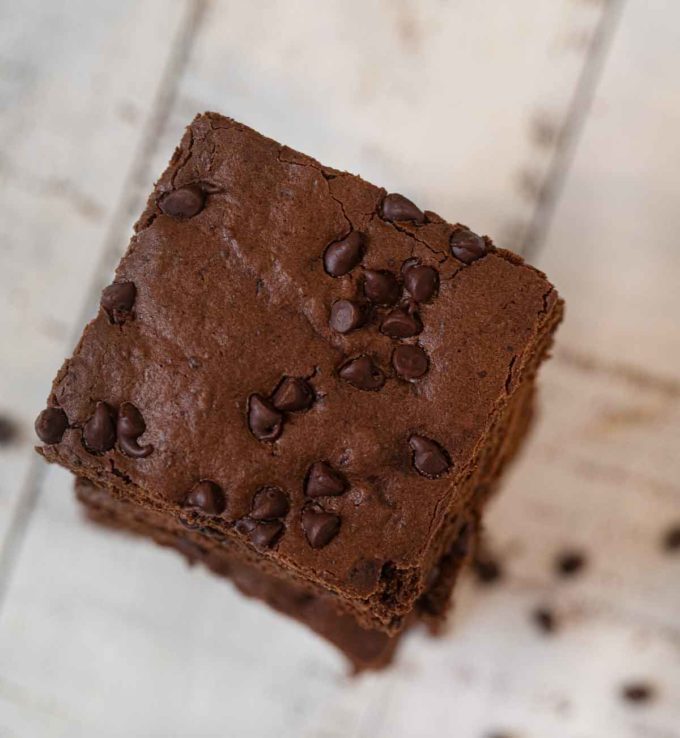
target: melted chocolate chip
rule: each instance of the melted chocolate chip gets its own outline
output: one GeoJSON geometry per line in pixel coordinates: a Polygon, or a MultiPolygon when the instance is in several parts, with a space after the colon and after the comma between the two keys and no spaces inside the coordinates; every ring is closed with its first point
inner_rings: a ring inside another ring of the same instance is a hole
{"type": "Polygon", "coordinates": [[[280,489],[276,487],[265,487],[258,490],[253,499],[251,508],[250,517],[255,520],[270,520],[285,517],[289,511],[290,505],[286,494],[280,489]]]}
{"type": "Polygon", "coordinates": [[[301,521],[303,530],[308,541],[312,548],[319,549],[324,547],[330,543],[335,537],[339,531],[341,522],[339,516],[314,508],[307,508],[302,513],[301,521]]]}
{"type": "Polygon", "coordinates": [[[122,324],[131,317],[131,312],[135,302],[136,294],[136,288],[133,282],[121,282],[111,284],[103,290],[100,302],[110,321],[115,324],[122,324]]]}
{"type": "Polygon", "coordinates": [[[217,515],[221,514],[226,508],[226,497],[221,487],[214,482],[207,480],[200,480],[193,488],[186,497],[184,501],[184,506],[192,508],[196,508],[208,514],[217,515]]]}
{"type": "Polygon", "coordinates": [[[362,324],[364,315],[361,306],[357,303],[345,299],[341,299],[334,302],[331,309],[329,324],[332,329],[340,333],[344,334],[356,329],[362,324]]]}
{"type": "Polygon", "coordinates": [[[391,311],[383,320],[380,328],[381,332],[393,338],[401,339],[411,337],[421,333],[423,326],[417,313],[411,312],[405,308],[401,307],[391,311]]]}
{"type": "Polygon", "coordinates": [[[330,276],[337,277],[344,276],[354,269],[360,262],[363,256],[365,239],[362,233],[358,231],[352,231],[348,236],[341,240],[328,245],[324,253],[324,266],[325,270],[330,276]]]}
{"type": "Polygon", "coordinates": [[[413,202],[402,195],[397,193],[387,194],[382,204],[382,218],[388,221],[412,221],[419,224],[424,222],[425,218],[423,213],[413,202]]]}
{"type": "Polygon", "coordinates": [[[359,389],[372,391],[380,389],[385,384],[385,377],[383,373],[368,356],[360,356],[351,360],[342,366],[339,371],[339,376],[353,386],[359,389]]]}
{"type": "Polygon", "coordinates": [[[283,415],[278,411],[264,398],[260,395],[254,394],[249,398],[248,409],[248,425],[252,434],[259,440],[264,441],[274,441],[281,433],[283,425],[283,415]]]}
{"type": "Polygon", "coordinates": [[[413,451],[412,463],[416,470],[422,475],[432,479],[436,478],[445,473],[450,467],[451,463],[445,450],[436,442],[426,437],[418,435],[412,435],[409,439],[409,444],[413,451]]]}
{"type": "Polygon", "coordinates": [[[284,377],[279,384],[272,396],[272,404],[278,410],[284,412],[294,412],[308,409],[312,405],[314,398],[314,394],[308,382],[301,378],[289,377],[284,377]]]}
{"type": "Polygon", "coordinates": [[[565,578],[574,576],[583,569],[586,563],[586,558],[580,551],[565,551],[558,555],[555,561],[555,570],[558,575],[565,578]]]}
{"type": "Polygon", "coordinates": [[[153,445],[148,445],[140,446],[137,440],[146,430],[146,425],[142,415],[135,405],[129,402],[126,402],[121,405],[118,415],[117,428],[119,446],[122,452],[128,456],[135,458],[144,458],[151,454],[153,450],[153,445]]]}
{"type": "Polygon", "coordinates": [[[116,433],[115,414],[113,409],[105,402],[97,402],[94,413],[83,427],[82,435],[85,446],[89,451],[100,453],[108,451],[114,447],[116,440],[116,433]]]}
{"type": "Polygon", "coordinates": [[[466,264],[470,264],[485,255],[487,251],[487,244],[483,238],[464,227],[459,227],[450,235],[450,248],[453,256],[466,264]]]}
{"type": "Polygon", "coordinates": [[[159,205],[163,213],[176,218],[185,219],[191,218],[197,214],[203,209],[205,202],[205,192],[197,185],[189,185],[165,194],[161,199],[159,205]]]}
{"type": "Polygon", "coordinates": [[[278,521],[260,521],[250,534],[250,541],[259,549],[272,548],[281,536],[284,530],[284,526],[282,522],[278,521]]]}
{"type": "Polygon", "coordinates": [[[364,281],[363,288],[367,299],[374,303],[382,305],[392,305],[396,303],[400,296],[401,290],[398,280],[393,273],[386,270],[366,270],[364,273],[364,281]]]}
{"type": "Polygon", "coordinates": [[[396,373],[403,378],[408,380],[412,380],[420,378],[428,371],[429,363],[427,355],[421,347],[416,345],[399,345],[394,350],[392,357],[392,363],[396,373]]]}
{"type": "Polygon", "coordinates": [[[324,496],[338,496],[343,494],[349,486],[345,478],[326,462],[317,462],[312,465],[308,471],[305,483],[305,494],[310,497],[314,498],[324,496]]]}
{"type": "Polygon", "coordinates": [[[439,284],[439,273],[435,268],[427,265],[415,264],[404,268],[404,283],[407,290],[417,302],[427,302],[436,294],[439,284]]]}
{"type": "Polygon", "coordinates": [[[67,417],[65,413],[61,408],[53,407],[48,407],[39,414],[35,422],[35,432],[42,442],[46,444],[55,444],[61,442],[64,434],[69,425],[67,417]]]}

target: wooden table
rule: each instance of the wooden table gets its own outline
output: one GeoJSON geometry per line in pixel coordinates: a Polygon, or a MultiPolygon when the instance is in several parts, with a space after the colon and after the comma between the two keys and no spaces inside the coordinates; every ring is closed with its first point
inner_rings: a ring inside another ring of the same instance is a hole
{"type": "Polygon", "coordinates": [[[0,451],[0,738],[114,737],[481,738],[495,733],[524,738],[677,738],[680,733],[680,554],[663,553],[661,536],[680,516],[680,145],[680,5],[672,0],[448,0],[256,0],[116,0],[5,0],[0,5],[0,229],[0,413],[17,421],[20,438],[0,451]],[[417,631],[409,636],[392,671],[351,680],[334,651],[305,630],[243,598],[205,573],[181,566],[175,554],[84,525],[72,499],[68,474],[45,466],[32,452],[32,420],[42,406],[55,370],[71,348],[128,240],[131,222],[188,120],[204,108],[227,113],[330,164],[355,171],[523,252],[549,273],[569,303],[553,361],[542,371],[543,401],[539,424],[490,516],[488,530],[507,571],[502,584],[484,589],[466,581],[446,636],[436,641],[417,631]],[[553,558],[568,546],[584,549],[588,568],[570,582],[555,578],[553,558]],[[653,684],[656,699],[641,705],[621,700],[620,689],[631,680],[653,684]],[[535,607],[549,607],[559,623],[554,635],[542,635],[530,618],[535,607]]]}

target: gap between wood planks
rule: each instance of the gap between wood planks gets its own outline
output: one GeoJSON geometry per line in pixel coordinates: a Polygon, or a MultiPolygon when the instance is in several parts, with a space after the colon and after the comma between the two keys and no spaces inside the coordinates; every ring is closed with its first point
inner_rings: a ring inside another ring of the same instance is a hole
{"type": "Polygon", "coordinates": [[[534,260],[543,247],[579,143],[607,58],[621,18],[626,0],[602,0],[605,5],[589,45],[581,72],[575,84],[573,94],[559,131],[553,155],[537,196],[533,215],[528,223],[521,241],[523,245],[520,252],[528,261],[534,260]]]}
{"type": "MultiPolygon", "coordinates": [[[[185,11],[176,34],[172,41],[168,59],[159,82],[154,102],[146,121],[129,171],[124,181],[120,198],[111,218],[111,223],[104,240],[104,245],[91,282],[86,291],[86,297],[83,309],[75,323],[69,346],[75,345],[84,325],[93,314],[101,290],[116,265],[121,249],[121,245],[127,241],[127,215],[137,207],[140,196],[140,186],[146,183],[146,174],[156,150],[157,142],[175,103],[178,89],[206,8],[207,0],[188,0],[185,11]]],[[[26,533],[46,476],[47,467],[44,461],[34,454],[22,485],[14,515],[3,544],[0,548],[0,610],[7,593],[12,572],[18,559],[26,533]]]]}

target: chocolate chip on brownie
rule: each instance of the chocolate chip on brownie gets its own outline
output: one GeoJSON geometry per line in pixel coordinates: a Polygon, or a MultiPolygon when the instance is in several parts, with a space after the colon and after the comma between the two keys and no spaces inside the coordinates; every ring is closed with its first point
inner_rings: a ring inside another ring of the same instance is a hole
{"type": "Polygon", "coordinates": [[[405,344],[397,346],[394,350],[392,356],[392,364],[397,374],[401,377],[408,380],[414,380],[419,378],[426,374],[428,370],[429,362],[426,353],[420,346],[416,345],[405,344]]]}
{"type": "Polygon", "coordinates": [[[196,215],[204,208],[206,194],[199,186],[194,184],[185,186],[170,192],[162,196],[159,203],[160,208],[165,214],[178,219],[188,219],[196,215]]]}
{"type": "Polygon", "coordinates": [[[403,268],[404,283],[407,290],[416,301],[422,303],[428,302],[436,294],[439,284],[439,272],[433,267],[411,262],[409,265],[408,261],[403,268]]]}
{"type": "Polygon", "coordinates": [[[487,245],[484,239],[463,226],[459,226],[451,235],[449,240],[451,252],[454,257],[468,265],[484,256],[487,252],[487,245]]]}
{"type": "Polygon", "coordinates": [[[413,452],[412,462],[415,469],[422,475],[431,479],[437,478],[450,469],[451,463],[447,453],[438,443],[424,436],[414,434],[409,437],[409,444],[413,452]]]}
{"type": "Polygon", "coordinates": [[[114,283],[105,288],[102,293],[100,302],[101,306],[106,313],[111,323],[117,324],[121,324],[130,318],[136,297],[136,288],[134,283],[127,281],[114,283]]]}
{"type": "Polygon", "coordinates": [[[419,224],[424,223],[425,219],[424,213],[410,200],[404,196],[398,193],[390,193],[384,199],[382,205],[382,218],[388,221],[411,221],[419,224]]]}
{"type": "Polygon", "coordinates": [[[35,430],[37,435],[43,443],[51,445],[61,442],[64,434],[69,425],[66,414],[61,408],[53,407],[48,407],[39,414],[35,422],[35,430]]]}
{"type": "Polygon", "coordinates": [[[372,391],[380,389],[385,384],[385,377],[382,371],[375,364],[371,358],[367,356],[359,356],[349,361],[342,366],[338,373],[341,378],[358,389],[372,391]]]}
{"type": "Polygon", "coordinates": [[[215,482],[208,480],[202,480],[193,487],[184,500],[184,506],[192,508],[196,508],[207,514],[218,515],[222,513],[226,508],[226,497],[221,487],[215,482]]]}
{"type": "Polygon", "coordinates": [[[317,508],[310,507],[303,510],[301,520],[302,526],[307,540],[312,548],[319,549],[325,547],[335,538],[339,531],[341,523],[340,519],[336,514],[329,513],[317,508]]]}
{"type": "Polygon", "coordinates": [[[262,488],[257,491],[253,499],[251,507],[250,517],[256,520],[270,520],[285,517],[290,509],[290,504],[286,495],[279,487],[268,486],[262,488]]]}
{"type": "Polygon", "coordinates": [[[364,318],[364,312],[360,303],[345,299],[341,299],[334,302],[331,308],[331,312],[329,322],[330,327],[339,333],[344,334],[348,333],[356,329],[362,325],[364,318]]]}
{"type": "Polygon", "coordinates": [[[308,382],[302,378],[292,377],[284,377],[272,395],[271,401],[274,408],[282,412],[296,412],[309,409],[313,403],[314,399],[314,394],[312,389],[308,382]]]}
{"type": "Polygon", "coordinates": [[[343,494],[348,487],[348,483],[344,477],[326,462],[315,462],[308,471],[305,483],[305,494],[312,498],[324,496],[337,496],[343,494]]]}
{"type": "Polygon", "coordinates": [[[345,275],[352,271],[361,261],[364,252],[365,244],[365,239],[363,234],[358,231],[352,231],[347,237],[328,245],[324,253],[324,267],[326,272],[333,277],[340,277],[345,275]]]}
{"type": "Polygon", "coordinates": [[[394,305],[398,300],[401,293],[401,287],[395,275],[391,272],[387,270],[365,270],[364,277],[363,287],[366,298],[373,303],[381,305],[394,305]]]}
{"type": "Polygon", "coordinates": [[[144,458],[150,455],[154,449],[151,444],[140,446],[137,439],[146,431],[146,425],[142,415],[136,406],[129,402],[125,402],[121,406],[118,412],[117,428],[118,442],[121,451],[128,456],[135,458],[144,458]]]}
{"type": "Polygon", "coordinates": [[[411,337],[421,333],[423,326],[417,313],[405,307],[400,307],[391,311],[383,320],[380,328],[381,332],[395,339],[401,339],[411,337]]]}
{"type": "Polygon", "coordinates": [[[116,429],[115,412],[111,406],[105,402],[101,401],[97,403],[93,414],[84,425],[82,433],[84,445],[90,452],[101,453],[108,451],[114,447],[116,440],[116,429]]]}
{"type": "Polygon", "coordinates": [[[283,415],[267,400],[259,394],[254,394],[250,396],[248,404],[248,425],[252,434],[259,440],[271,442],[277,439],[281,433],[283,426],[283,415]]]}

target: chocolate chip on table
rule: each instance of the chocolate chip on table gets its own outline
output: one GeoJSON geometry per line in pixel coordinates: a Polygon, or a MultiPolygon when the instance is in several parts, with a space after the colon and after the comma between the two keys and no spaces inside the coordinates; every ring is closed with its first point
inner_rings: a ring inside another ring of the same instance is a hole
{"type": "Polygon", "coordinates": [[[424,214],[413,202],[402,195],[397,193],[391,193],[386,196],[382,204],[382,218],[388,221],[410,221],[421,224],[425,222],[425,218],[424,214]]]}
{"type": "Polygon", "coordinates": [[[624,685],[621,689],[621,695],[626,701],[637,704],[649,703],[655,696],[655,690],[651,685],[644,682],[631,682],[624,685]]]}
{"type": "Polygon", "coordinates": [[[221,514],[226,508],[226,497],[221,487],[217,484],[209,480],[201,480],[196,484],[185,498],[184,503],[186,507],[196,508],[208,514],[217,515],[221,514]]]}
{"type": "Polygon", "coordinates": [[[359,231],[352,231],[348,236],[339,241],[334,242],[328,245],[324,253],[324,267],[326,272],[333,277],[340,277],[345,275],[352,271],[361,261],[364,251],[365,239],[363,234],[359,231]]]}
{"type": "Polygon", "coordinates": [[[396,347],[393,352],[392,357],[392,364],[397,374],[401,377],[408,380],[414,380],[420,378],[428,371],[429,363],[427,355],[423,349],[417,345],[404,344],[396,347]]]}
{"type": "Polygon", "coordinates": [[[584,554],[579,551],[573,550],[567,550],[557,555],[555,562],[555,570],[558,576],[565,578],[572,577],[582,570],[586,563],[586,558],[584,554]]]}
{"type": "Polygon", "coordinates": [[[174,218],[187,219],[192,217],[199,213],[203,208],[205,203],[205,192],[197,185],[193,184],[179,188],[164,195],[160,200],[159,205],[162,212],[174,218]]]}
{"type": "Polygon", "coordinates": [[[247,536],[252,543],[260,550],[271,548],[280,538],[284,530],[284,525],[279,521],[256,521],[249,517],[246,517],[239,520],[235,525],[235,529],[240,533],[247,536]]]}
{"type": "Polygon", "coordinates": [[[363,286],[365,297],[372,302],[381,305],[394,305],[398,300],[402,291],[396,277],[392,272],[385,270],[365,270],[363,286]]]}
{"type": "Polygon", "coordinates": [[[264,398],[258,394],[254,394],[250,396],[248,403],[248,425],[251,432],[258,440],[265,441],[273,441],[277,439],[281,433],[283,425],[283,415],[278,411],[264,398]]]}
{"type": "Polygon", "coordinates": [[[65,413],[61,408],[53,407],[48,407],[39,414],[35,422],[35,432],[42,442],[46,444],[55,444],[61,442],[64,434],[69,425],[67,417],[65,413]]]}
{"type": "Polygon", "coordinates": [[[503,571],[498,561],[486,554],[479,554],[472,560],[472,570],[478,583],[484,585],[489,585],[497,582],[501,580],[503,576],[503,571]]]}
{"type": "Polygon", "coordinates": [[[448,455],[444,449],[436,442],[426,437],[414,434],[409,437],[409,444],[413,452],[412,462],[415,469],[422,475],[432,479],[439,477],[447,471],[451,465],[448,455]]]}
{"type": "Polygon", "coordinates": [[[0,446],[7,445],[13,442],[18,436],[18,430],[16,425],[10,418],[0,415],[0,446]]]}
{"type": "Polygon", "coordinates": [[[352,359],[343,365],[338,372],[339,376],[353,386],[359,389],[373,391],[380,389],[385,384],[385,377],[383,373],[374,363],[370,357],[366,356],[361,356],[352,359]]]}
{"type": "Polygon", "coordinates": [[[417,302],[427,302],[436,294],[439,284],[439,273],[434,267],[418,264],[413,264],[405,267],[404,272],[404,283],[407,290],[417,302]]]}
{"type": "Polygon", "coordinates": [[[534,623],[544,634],[551,634],[555,632],[557,628],[557,620],[552,610],[545,607],[538,607],[533,610],[531,616],[534,623]]]}
{"type": "Polygon", "coordinates": [[[253,499],[251,507],[250,517],[255,520],[270,520],[285,517],[289,511],[290,505],[287,496],[280,488],[270,486],[261,488],[257,491],[253,499]]]}
{"type": "Polygon", "coordinates": [[[312,548],[319,549],[324,547],[330,543],[336,536],[340,528],[341,521],[337,515],[314,508],[308,508],[302,511],[301,521],[304,532],[307,539],[312,548]]]}
{"type": "Polygon", "coordinates": [[[308,409],[312,405],[314,398],[314,394],[308,382],[301,378],[291,377],[284,377],[279,384],[272,396],[272,403],[275,408],[282,412],[295,412],[308,409]]]}
{"type": "Polygon", "coordinates": [[[337,332],[344,334],[356,329],[362,324],[364,316],[362,308],[358,303],[345,299],[341,299],[334,302],[331,308],[331,312],[329,322],[330,327],[337,332]]]}
{"type": "Polygon", "coordinates": [[[399,339],[411,337],[420,333],[423,327],[419,317],[416,313],[409,310],[403,307],[400,307],[393,310],[384,318],[380,327],[381,332],[393,338],[399,339]]]}
{"type": "Polygon", "coordinates": [[[90,451],[98,453],[102,453],[108,451],[114,447],[116,440],[116,428],[115,413],[112,407],[108,403],[100,401],[96,405],[94,413],[84,425],[82,432],[82,436],[85,447],[90,451]]]}
{"type": "Polygon", "coordinates": [[[324,496],[338,496],[343,494],[349,486],[345,478],[327,463],[322,462],[316,462],[309,468],[305,482],[305,494],[310,497],[314,498],[324,496]]]}
{"type": "Polygon", "coordinates": [[[118,413],[117,430],[120,449],[127,455],[134,458],[144,458],[151,454],[154,446],[150,445],[139,446],[137,439],[146,431],[146,425],[141,413],[136,406],[129,402],[125,402],[121,406],[118,413]]]}
{"type": "Polygon", "coordinates": [[[103,290],[100,302],[110,321],[115,324],[121,324],[131,317],[131,312],[135,302],[136,294],[136,287],[131,281],[113,283],[103,290]]]}
{"type": "Polygon", "coordinates": [[[459,227],[451,234],[449,242],[451,251],[454,257],[468,265],[487,254],[487,245],[484,239],[471,231],[464,226],[459,227]]]}
{"type": "Polygon", "coordinates": [[[678,523],[669,528],[664,534],[662,541],[662,545],[664,550],[669,553],[676,552],[680,552],[680,523],[678,523]]]}

